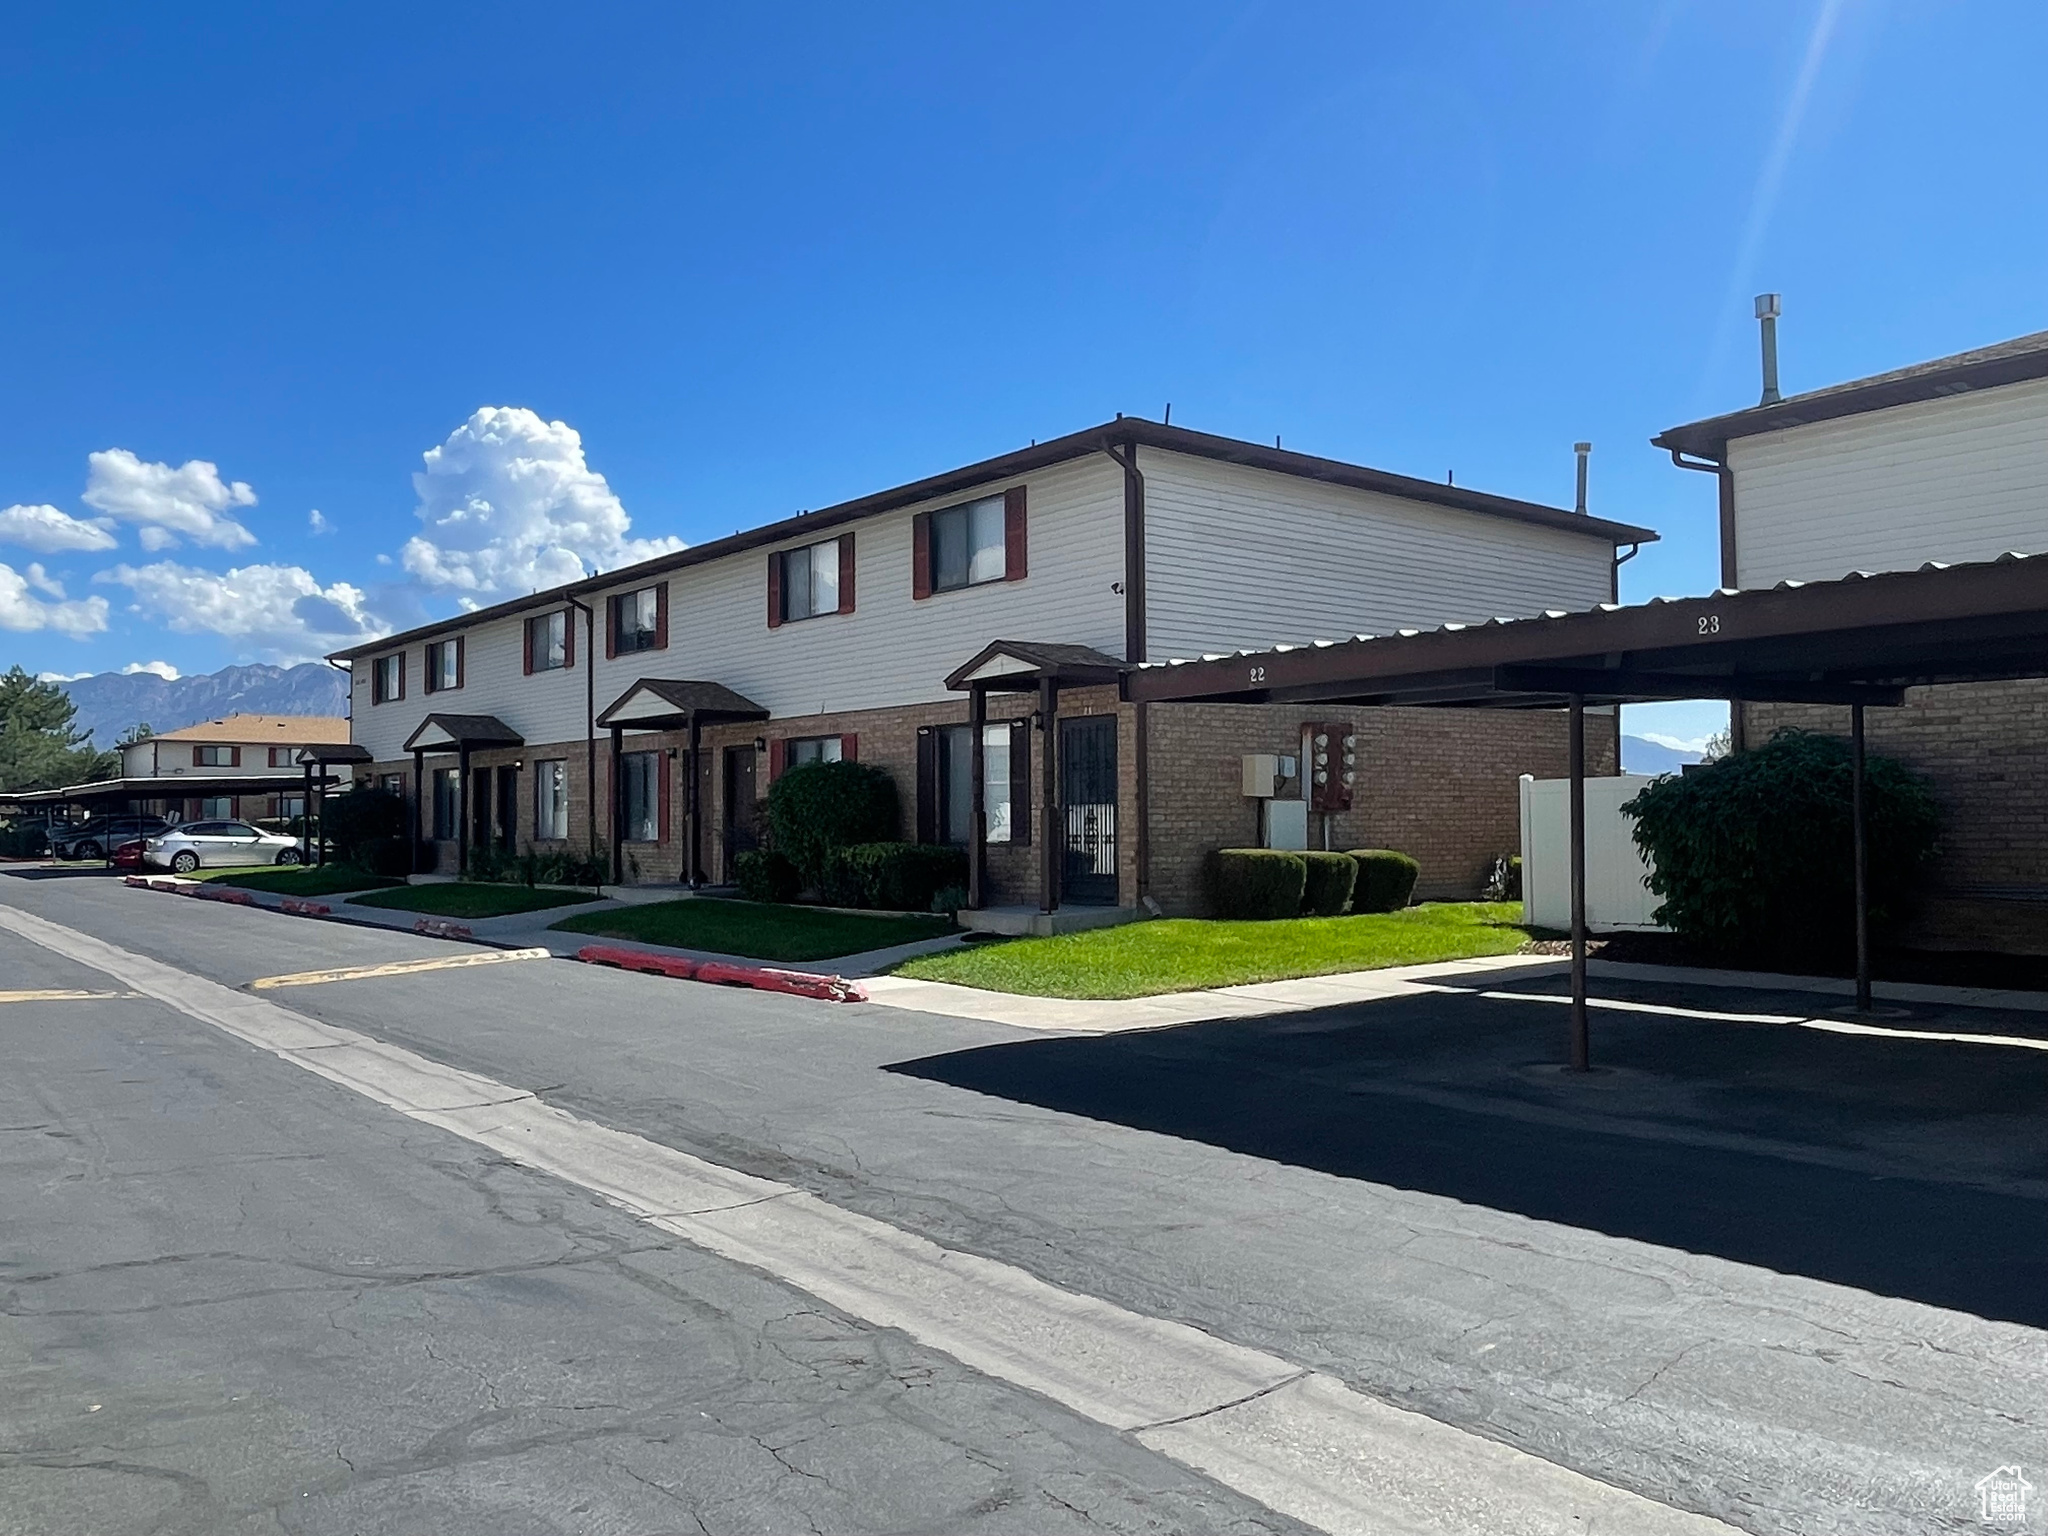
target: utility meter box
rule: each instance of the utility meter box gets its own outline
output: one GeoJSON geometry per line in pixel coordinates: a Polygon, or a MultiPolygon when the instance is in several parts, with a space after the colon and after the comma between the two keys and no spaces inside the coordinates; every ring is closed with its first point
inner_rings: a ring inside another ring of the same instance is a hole
{"type": "Polygon", "coordinates": [[[1262,845],[1266,848],[1302,852],[1308,847],[1307,826],[1308,802],[1299,798],[1265,800],[1261,806],[1262,845]]]}
{"type": "Polygon", "coordinates": [[[1250,798],[1271,798],[1276,792],[1276,782],[1279,776],[1279,757],[1274,754],[1246,754],[1242,757],[1243,795],[1250,798]]]}

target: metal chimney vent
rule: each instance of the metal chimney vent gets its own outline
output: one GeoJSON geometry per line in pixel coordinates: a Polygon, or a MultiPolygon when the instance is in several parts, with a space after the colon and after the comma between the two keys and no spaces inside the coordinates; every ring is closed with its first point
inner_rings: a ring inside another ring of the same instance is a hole
{"type": "Polygon", "coordinates": [[[1584,516],[1588,511],[1588,462],[1592,446],[1590,442],[1583,441],[1573,444],[1577,460],[1576,475],[1576,493],[1575,512],[1584,516]]]}
{"type": "Polygon", "coordinates": [[[1777,337],[1777,321],[1780,314],[1780,294],[1767,292],[1755,298],[1755,315],[1760,324],[1763,384],[1760,404],[1769,405],[1780,401],[1777,337]]]}

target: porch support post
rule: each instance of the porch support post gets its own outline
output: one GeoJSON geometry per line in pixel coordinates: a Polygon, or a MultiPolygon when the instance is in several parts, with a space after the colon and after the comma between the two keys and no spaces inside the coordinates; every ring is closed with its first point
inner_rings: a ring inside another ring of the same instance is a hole
{"type": "Polygon", "coordinates": [[[976,683],[969,690],[971,804],[967,904],[970,910],[981,910],[985,905],[987,818],[985,772],[986,689],[976,683]]]}
{"type": "Polygon", "coordinates": [[[312,833],[314,805],[314,764],[309,761],[303,765],[302,827],[301,842],[301,865],[310,865],[313,861],[312,833]]]}
{"type": "Polygon", "coordinates": [[[609,805],[610,815],[612,884],[623,884],[623,815],[621,785],[623,727],[614,726],[610,728],[611,744],[609,775],[609,805]]]}
{"type": "Polygon", "coordinates": [[[418,873],[419,848],[423,840],[423,809],[422,805],[424,777],[423,767],[424,751],[416,749],[413,753],[414,761],[414,792],[412,800],[411,817],[412,846],[409,867],[412,873],[418,873]]]}
{"type": "Polygon", "coordinates": [[[1584,694],[1569,694],[1569,855],[1571,946],[1570,1067],[1577,1073],[1591,1068],[1586,989],[1586,931],[1585,770],[1584,694]]]}
{"type": "Polygon", "coordinates": [[[1866,810],[1865,707],[1861,703],[1851,705],[1853,870],[1854,876],[1856,979],[1855,1008],[1866,1013],[1872,1008],[1872,985],[1868,919],[1866,810]]]}
{"type": "Polygon", "coordinates": [[[703,885],[701,858],[701,724],[699,716],[693,711],[690,716],[687,803],[688,833],[688,885],[694,890],[703,885]]]}
{"type": "Polygon", "coordinates": [[[472,802],[470,750],[466,742],[458,745],[458,772],[457,777],[458,799],[457,831],[458,835],[458,875],[467,876],[470,840],[470,813],[472,802]]]}
{"type": "Polygon", "coordinates": [[[1058,908],[1061,865],[1065,842],[1064,828],[1058,814],[1057,772],[1058,740],[1056,715],[1059,684],[1052,675],[1044,675],[1040,684],[1040,715],[1043,735],[1041,757],[1041,863],[1040,880],[1041,910],[1049,914],[1058,908]]]}

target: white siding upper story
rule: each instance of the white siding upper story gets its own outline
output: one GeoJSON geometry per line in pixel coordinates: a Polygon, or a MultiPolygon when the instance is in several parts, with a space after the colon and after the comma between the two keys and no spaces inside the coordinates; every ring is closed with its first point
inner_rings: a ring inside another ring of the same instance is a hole
{"type": "Polygon", "coordinates": [[[140,778],[156,777],[175,778],[275,777],[280,774],[302,772],[296,758],[302,744],[295,742],[283,745],[284,763],[272,767],[269,754],[276,742],[209,740],[200,741],[151,738],[121,748],[123,777],[140,778]],[[194,747],[239,747],[240,764],[197,766],[194,762],[194,747]]]}
{"type": "MultiPolygon", "coordinates": [[[[599,616],[594,646],[579,624],[573,668],[524,676],[522,615],[482,622],[466,634],[463,688],[425,695],[423,645],[407,646],[405,699],[372,705],[370,653],[353,670],[353,736],[381,762],[403,758],[402,744],[430,712],[494,715],[534,745],[579,740],[585,733],[586,665],[596,664],[596,706],[601,711],[643,677],[721,682],[781,719],[949,700],[943,678],[997,639],[1081,644],[1121,657],[1125,630],[1123,475],[1107,457],[1095,454],[936,500],[663,573],[621,576],[587,599],[599,616]],[[916,514],[996,494],[1017,483],[1027,486],[1028,576],[913,598],[912,524],[916,514]],[[768,626],[767,585],[770,555],[843,535],[855,539],[855,609],[768,626]],[[668,583],[668,648],[603,658],[606,598],[658,582],[668,583]]],[[[1148,653],[1155,658],[1590,606],[1609,598],[1612,548],[1605,539],[1148,448],[1138,458],[1146,483],[1148,653]]]]}
{"type": "Polygon", "coordinates": [[[1931,560],[1952,563],[1992,559],[2008,550],[2031,554],[2048,551],[2048,380],[2041,379],[1730,440],[1727,461],[1734,475],[1737,580],[1742,587],[1839,578],[1852,571],[1911,570],[1931,560]]]}
{"type": "Polygon", "coordinates": [[[1155,660],[1464,622],[1591,607],[1611,597],[1613,548],[1603,538],[1185,455],[1145,449],[1139,460],[1146,482],[1148,655],[1155,660]]]}

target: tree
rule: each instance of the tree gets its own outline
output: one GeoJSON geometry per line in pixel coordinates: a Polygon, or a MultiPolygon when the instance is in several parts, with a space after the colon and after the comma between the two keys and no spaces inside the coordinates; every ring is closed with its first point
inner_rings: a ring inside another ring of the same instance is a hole
{"type": "Polygon", "coordinates": [[[151,740],[155,735],[153,728],[147,721],[136,723],[123,733],[116,743],[116,750],[151,740]]]}
{"type": "Polygon", "coordinates": [[[111,777],[119,763],[118,753],[97,751],[90,743],[90,734],[73,728],[76,707],[59,686],[38,681],[17,664],[0,678],[0,790],[19,791],[54,788],[111,777]]]}

